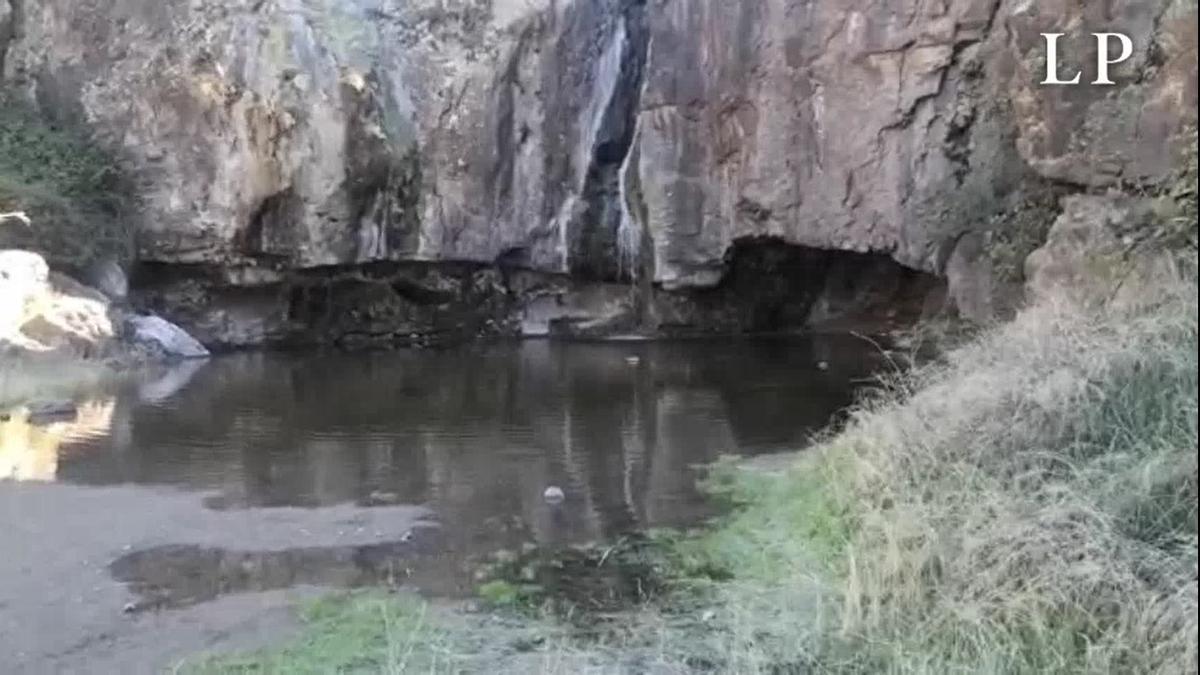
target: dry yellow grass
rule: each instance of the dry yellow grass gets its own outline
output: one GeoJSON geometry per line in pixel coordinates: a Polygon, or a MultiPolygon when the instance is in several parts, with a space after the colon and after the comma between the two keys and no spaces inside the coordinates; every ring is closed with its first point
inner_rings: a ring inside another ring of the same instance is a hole
{"type": "Polygon", "coordinates": [[[837,672],[1073,672],[1196,673],[1197,645],[1197,303],[1194,271],[1165,285],[1145,291],[1138,305],[1090,312],[1067,302],[1044,302],[946,355],[943,361],[894,378],[891,395],[862,407],[847,430],[823,444],[811,461],[780,480],[737,476],[727,480],[747,504],[738,514],[701,543],[700,554],[735,576],[719,590],[722,604],[732,608],[716,658],[737,673],[812,669],[837,672]]]}

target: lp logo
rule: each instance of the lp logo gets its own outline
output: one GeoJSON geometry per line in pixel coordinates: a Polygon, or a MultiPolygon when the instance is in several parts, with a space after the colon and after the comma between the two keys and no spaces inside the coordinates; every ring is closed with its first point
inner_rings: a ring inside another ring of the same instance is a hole
{"type": "MultiPolygon", "coordinates": [[[[1097,76],[1092,85],[1115,85],[1109,77],[1109,67],[1129,59],[1133,53],[1133,42],[1127,35],[1116,33],[1093,33],[1097,43],[1096,70],[1097,76]],[[1121,44],[1120,56],[1111,59],[1110,41],[1114,38],[1121,44]]],[[[1077,72],[1072,80],[1062,80],[1058,78],[1058,40],[1064,33],[1042,33],[1047,45],[1046,78],[1041,84],[1048,85],[1074,85],[1080,83],[1082,72],[1077,72]]]]}

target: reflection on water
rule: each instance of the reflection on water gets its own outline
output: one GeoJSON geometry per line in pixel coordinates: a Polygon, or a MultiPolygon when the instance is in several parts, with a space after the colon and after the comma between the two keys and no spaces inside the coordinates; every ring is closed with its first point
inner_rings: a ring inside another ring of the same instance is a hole
{"type": "MultiPolygon", "coordinates": [[[[413,582],[427,591],[436,584],[421,584],[422,578],[414,579],[414,570],[424,571],[423,577],[442,583],[454,577],[441,567],[448,562],[438,543],[440,529],[420,527],[402,541],[349,546],[308,547],[262,551],[238,551],[195,545],[167,545],[126,554],[110,564],[109,569],[115,579],[127,583],[140,598],[129,611],[186,606],[210,600],[230,593],[265,591],[305,585],[351,588],[384,585],[391,587],[413,582]]],[[[443,588],[449,594],[461,591],[456,588],[443,588]]]]}
{"type": "Polygon", "coordinates": [[[110,431],[116,401],[109,399],[89,402],[78,405],[72,414],[56,420],[42,422],[26,408],[6,411],[0,417],[0,480],[33,481],[55,481],[63,446],[108,436],[110,431]]]}
{"type": "Polygon", "coordinates": [[[691,469],[728,453],[753,454],[794,449],[850,402],[857,384],[878,365],[873,346],[853,337],[826,338],[629,344],[528,342],[433,352],[412,351],[349,355],[240,355],[183,367],[122,391],[115,400],[80,407],[78,419],[64,427],[34,427],[14,419],[0,426],[0,478],[51,480],[90,485],[129,483],[165,485],[204,491],[210,509],[239,509],[272,506],[318,507],[334,504],[429,504],[449,537],[471,547],[532,539],[543,543],[604,538],[633,527],[690,523],[706,513],[691,469]],[[548,486],[560,486],[567,497],[562,504],[547,504],[542,495],[548,486]]]}

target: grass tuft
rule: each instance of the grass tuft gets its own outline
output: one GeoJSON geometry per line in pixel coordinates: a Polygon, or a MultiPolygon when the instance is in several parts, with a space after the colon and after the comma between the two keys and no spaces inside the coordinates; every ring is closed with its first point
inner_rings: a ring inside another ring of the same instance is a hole
{"type": "Polygon", "coordinates": [[[454,666],[456,655],[447,633],[432,620],[430,606],[416,598],[370,593],[354,593],[321,598],[302,607],[300,615],[305,627],[303,639],[279,649],[261,651],[241,656],[208,659],[192,667],[189,671],[200,674],[260,674],[395,673],[419,672],[424,673],[459,672],[454,666]]]}

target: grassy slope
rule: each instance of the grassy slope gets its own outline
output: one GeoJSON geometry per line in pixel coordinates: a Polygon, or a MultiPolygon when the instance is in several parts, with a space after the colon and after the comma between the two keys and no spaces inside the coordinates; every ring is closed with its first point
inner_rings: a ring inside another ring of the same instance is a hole
{"type": "Polygon", "coordinates": [[[831,670],[915,672],[1196,672],[1197,545],[1197,316],[1194,276],[1162,305],[1094,317],[1070,307],[1041,306],[898,383],[899,396],[866,407],[849,430],[825,444],[815,465],[782,479],[727,480],[746,497],[746,507],[698,546],[709,564],[732,570],[737,581],[722,591],[726,605],[754,625],[730,621],[724,661],[743,673],[770,669],[758,666],[807,663],[831,670]],[[794,602],[816,608],[806,622],[779,615],[775,608],[794,602]]]}

